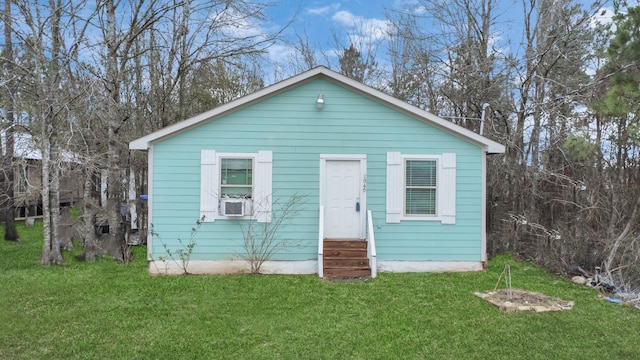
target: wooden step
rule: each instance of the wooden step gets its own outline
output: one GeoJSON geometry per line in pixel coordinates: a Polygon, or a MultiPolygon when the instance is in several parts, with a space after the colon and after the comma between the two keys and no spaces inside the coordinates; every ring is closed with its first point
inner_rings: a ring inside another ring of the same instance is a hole
{"type": "Polygon", "coordinates": [[[365,240],[343,239],[325,239],[323,242],[325,249],[329,248],[334,249],[367,249],[367,243],[365,240]]]}
{"type": "Polygon", "coordinates": [[[367,253],[367,244],[366,240],[356,239],[325,239],[323,243],[323,265],[324,277],[333,280],[342,280],[349,279],[350,282],[355,279],[360,280],[365,280],[369,278],[371,274],[371,270],[367,253]]]}
{"type": "Polygon", "coordinates": [[[323,252],[324,257],[329,259],[334,258],[367,258],[367,253],[366,249],[347,250],[341,249],[325,248],[323,252]]]}
{"type": "Polygon", "coordinates": [[[323,262],[324,268],[356,268],[369,267],[369,258],[347,258],[327,259],[325,258],[323,262]]]}

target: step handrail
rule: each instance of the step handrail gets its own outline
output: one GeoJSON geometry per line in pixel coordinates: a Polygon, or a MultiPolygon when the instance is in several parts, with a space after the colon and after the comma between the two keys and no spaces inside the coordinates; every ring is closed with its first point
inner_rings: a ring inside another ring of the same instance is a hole
{"type": "Polygon", "coordinates": [[[324,229],[324,206],[320,204],[319,211],[319,225],[318,248],[318,274],[321,279],[323,276],[323,251],[324,229]]]}
{"type": "Polygon", "coordinates": [[[367,253],[370,263],[371,273],[371,277],[375,278],[377,274],[377,268],[376,261],[377,255],[375,241],[374,231],[372,217],[372,211],[368,209],[367,214],[367,238],[368,244],[367,249],[367,253]]]}

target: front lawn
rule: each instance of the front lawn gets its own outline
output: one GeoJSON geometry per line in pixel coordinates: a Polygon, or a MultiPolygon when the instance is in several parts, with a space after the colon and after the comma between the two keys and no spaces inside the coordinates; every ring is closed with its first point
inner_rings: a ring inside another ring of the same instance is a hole
{"type": "Polygon", "coordinates": [[[134,248],[135,262],[123,266],[105,258],[93,263],[78,262],[67,252],[65,266],[42,267],[38,262],[41,245],[41,227],[21,229],[22,241],[14,244],[0,239],[0,359],[131,359],[542,359],[633,359],[640,355],[640,311],[628,305],[613,304],[601,299],[595,291],[572,283],[507,255],[491,260],[487,272],[473,273],[394,274],[380,273],[377,278],[364,283],[334,283],[322,281],[315,276],[149,276],[146,271],[145,248],[134,248]],[[492,290],[506,263],[511,265],[513,286],[576,302],[571,311],[541,313],[505,313],[472,294],[476,291],[492,290]]]}

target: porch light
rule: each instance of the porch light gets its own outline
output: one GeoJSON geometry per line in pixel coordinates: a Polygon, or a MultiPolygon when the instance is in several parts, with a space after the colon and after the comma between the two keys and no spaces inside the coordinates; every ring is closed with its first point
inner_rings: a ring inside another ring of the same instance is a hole
{"type": "Polygon", "coordinates": [[[319,110],[320,109],[324,106],[324,98],[323,94],[319,94],[317,99],[316,102],[316,106],[319,110]]]}

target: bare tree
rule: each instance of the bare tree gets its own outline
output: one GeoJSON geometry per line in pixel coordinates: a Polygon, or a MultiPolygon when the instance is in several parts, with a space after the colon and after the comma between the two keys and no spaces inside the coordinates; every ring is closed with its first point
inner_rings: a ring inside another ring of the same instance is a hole
{"type": "Polygon", "coordinates": [[[316,52],[314,48],[309,42],[309,38],[305,30],[304,35],[296,34],[296,38],[297,40],[293,47],[298,55],[296,59],[300,61],[294,65],[294,73],[299,73],[313,68],[319,65],[317,58],[316,52]]]}
{"type": "Polygon", "coordinates": [[[391,11],[386,15],[393,25],[388,33],[389,38],[388,55],[390,63],[390,70],[388,88],[389,93],[395,97],[408,102],[423,109],[428,109],[432,111],[437,111],[437,71],[433,67],[433,52],[431,48],[432,40],[422,34],[418,20],[414,12],[406,12],[401,9],[398,11],[391,11]]]}
{"type": "MultiPolygon", "coordinates": [[[[510,113],[509,92],[509,77],[514,65],[510,57],[503,49],[506,45],[499,42],[498,28],[501,14],[497,12],[498,6],[494,0],[458,0],[452,1],[424,0],[404,5],[401,9],[389,10],[387,16],[391,24],[389,53],[391,65],[391,80],[388,85],[390,92],[418,106],[447,118],[470,129],[478,131],[480,126],[479,121],[488,103],[492,113],[510,113]]],[[[491,136],[500,136],[496,131],[490,131],[491,136]]]]}
{"type": "Polygon", "coordinates": [[[14,131],[13,127],[14,123],[14,97],[15,93],[14,86],[14,74],[13,65],[14,61],[12,37],[12,23],[11,0],[5,0],[3,13],[4,29],[4,38],[5,42],[4,55],[6,59],[3,63],[4,86],[6,90],[4,105],[4,115],[6,123],[2,126],[5,137],[5,152],[1,166],[3,172],[4,184],[6,191],[6,202],[2,200],[2,204],[5,227],[5,240],[12,241],[18,241],[19,237],[14,220],[15,216],[14,173],[14,165],[12,161],[14,157],[14,139],[13,135],[14,131]]]}

